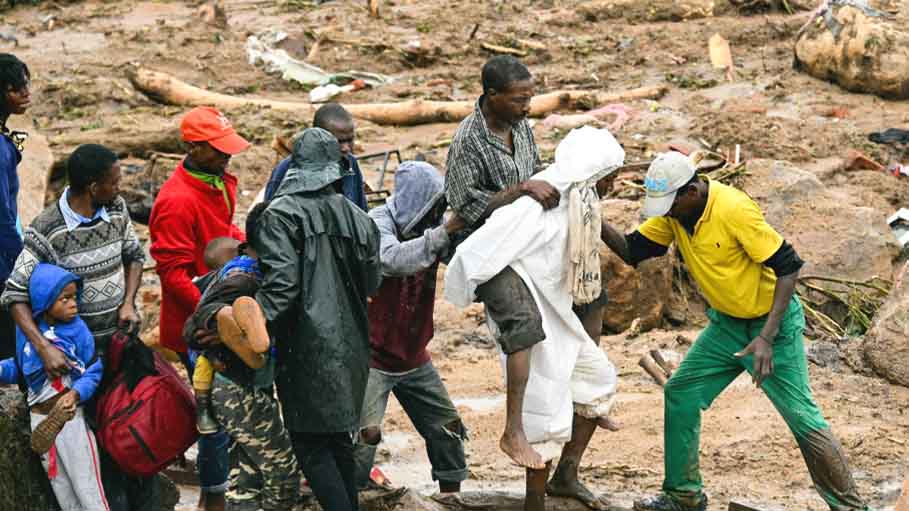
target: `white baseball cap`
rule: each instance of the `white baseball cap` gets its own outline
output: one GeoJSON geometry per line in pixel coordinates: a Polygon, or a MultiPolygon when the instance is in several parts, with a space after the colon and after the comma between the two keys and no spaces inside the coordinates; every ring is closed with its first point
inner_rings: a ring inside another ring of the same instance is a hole
{"type": "Polygon", "coordinates": [[[678,190],[685,185],[694,177],[696,170],[692,161],[686,156],[678,152],[671,151],[659,154],[650,164],[645,179],[646,194],[642,210],[642,214],[647,218],[665,216],[671,209],[678,190]]]}

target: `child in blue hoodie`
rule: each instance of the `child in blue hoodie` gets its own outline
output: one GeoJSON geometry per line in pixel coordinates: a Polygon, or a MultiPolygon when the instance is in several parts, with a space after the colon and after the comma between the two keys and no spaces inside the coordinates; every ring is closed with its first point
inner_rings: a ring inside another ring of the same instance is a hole
{"type": "Polygon", "coordinates": [[[77,300],[81,292],[81,278],[57,266],[43,263],[36,267],[29,281],[30,301],[36,323],[47,339],[66,356],[72,368],[68,375],[52,380],[48,379],[41,358],[18,327],[16,344],[17,358],[0,361],[0,383],[19,383],[23,378],[27,388],[27,403],[29,407],[32,433],[31,446],[40,456],[59,504],[64,511],[109,511],[101,482],[96,441],[85,420],[82,404],[92,397],[97,388],[103,372],[102,362],[96,357],[94,339],[86,324],[78,316],[77,300]]]}

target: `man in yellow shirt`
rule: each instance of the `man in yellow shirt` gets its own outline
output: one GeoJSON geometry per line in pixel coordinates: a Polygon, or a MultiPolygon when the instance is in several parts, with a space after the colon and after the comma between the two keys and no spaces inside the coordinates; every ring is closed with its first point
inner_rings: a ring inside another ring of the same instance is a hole
{"type": "Polygon", "coordinates": [[[663,255],[673,242],[709,304],[709,323],[665,387],[664,431],[665,475],[662,494],[635,502],[634,508],[639,511],[702,511],[708,506],[698,467],[699,436],[701,413],[744,370],[750,373],[755,384],[763,390],[793,432],[807,464],[816,489],[833,511],[868,509],[859,496],[841,448],[811,395],[802,335],[805,324],[801,303],[793,294],[802,261],[793,249],[765,220],[760,209],[748,195],[732,187],[697,176],[692,162],[682,154],[672,152],[659,155],[649,168],[645,181],[647,193],[642,212],[648,219],[631,234],[623,235],[603,221],[602,237],[609,247],[628,264],[635,265],[647,258],[663,255]]]}

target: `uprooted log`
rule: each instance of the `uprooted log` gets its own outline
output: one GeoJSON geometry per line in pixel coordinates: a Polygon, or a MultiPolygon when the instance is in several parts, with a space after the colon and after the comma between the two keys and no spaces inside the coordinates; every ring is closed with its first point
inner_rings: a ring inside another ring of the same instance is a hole
{"type": "MultiPolygon", "coordinates": [[[[223,109],[257,106],[290,112],[310,118],[318,106],[302,102],[239,97],[213,92],[191,85],[165,73],[142,68],[129,70],[129,79],[136,88],[154,100],[168,104],[187,106],[212,106],[223,109]]],[[[412,100],[396,103],[352,104],[344,106],[354,117],[383,125],[414,125],[444,122],[457,122],[468,116],[474,109],[474,101],[435,101],[412,100]]],[[[601,104],[661,98],[667,90],[665,86],[650,86],[617,93],[609,93],[598,91],[557,91],[535,96],[531,101],[531,116],[537,117],[564,108],[570,109],[587,108],[601,104]]]]}

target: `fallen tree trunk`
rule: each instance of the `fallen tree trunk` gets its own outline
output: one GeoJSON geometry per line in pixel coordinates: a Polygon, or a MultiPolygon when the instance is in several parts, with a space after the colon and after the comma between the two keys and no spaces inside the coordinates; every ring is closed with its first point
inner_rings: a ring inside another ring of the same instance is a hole
{"type": "MultiPolygon", "coordinates": [[[[305,117],[311,117],[318,106],[302,102],[238,97],[209,91],[196,87],[167,74],[143,68],[137,68],[129,72],[129,78],[136,88],[153,99],[167,104],[189,106],[212,106],[223,109],[257,106],[296,113],[305,117]]],[[[435,101],[411,100],[397,103],[351,104],[344,106],[354,117],[383,125],[400,125],[405,126],[445,122],[458,122],[474,111],[474,101],[435,101]]],[[[558,91],[535,96],[531,101],[531,116],[538,117],[563,108],[576,109],[580,107],[645,99],[656,99],[663,96],[667,89],[663,86],[651,86],[618,93],[608,93],[597,91],[558,91]]]]}

